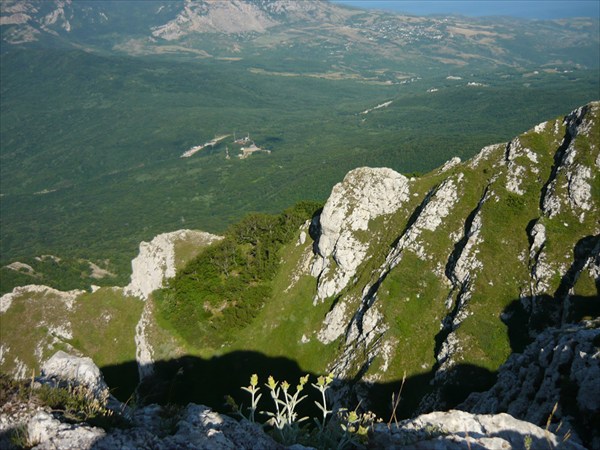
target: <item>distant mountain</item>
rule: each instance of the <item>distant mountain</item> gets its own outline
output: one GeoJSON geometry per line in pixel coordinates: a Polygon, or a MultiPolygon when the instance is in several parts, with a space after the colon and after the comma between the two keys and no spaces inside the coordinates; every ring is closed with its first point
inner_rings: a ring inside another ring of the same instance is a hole
{"type": "Polygon", "coordinates": [[[308,1],[286,0],[187,0],[179,2],[167,1],[113,1],[93,2],[62,0],[6,0],[1,7],[2,42],[12,45],[53,45],[92,48],[135,54],[169,54],[222,57],[247,57],[249,53],[283,51],[303,53],[303,47],[311,50],[316,58],[326,58],[331,69],[349,71],[355,66],[362,68],[375,57],[384,58],[405,68],[449,67],[464,66],[482,67],[547,65],[551,67],[599,67],[598,54],[594,50],[599,44],[598,19],[572,19],[557,21],[532,21],[502,18],[490,20],[459,17],[418,17],[348,8],[322,0],[308,1]],[[358,56],[366,61],[355,61],[358,56]]]}
{"type": "Polygon", "coordinates": [[[456,158],[420,178],[409,178],[387,168],[356,168],[334,187],[324,207],[311,218],[301,206],[273,217],[253,214],[231,228],[222,240],[203,233],[184,231],[163,235],[142,244],[127,288],[103,288],[91,293],[76,291],[63,293],[41,286],[20,287],[0,299],[3,326],[1,369],[23,377],[59,348],[91,355],[112,377],[108,384],[136,380],[134,360],[151,398],[164,390],[171,396],[177,384],[181,401],[221,402],[223,393],[234,394],[252,372],[294,380],[298,374],[333,372],[338,380],[337,399],[359,399],[362,407],[386,412],[392,391],[397,393],[405,376],[399,414],[457,407],[471,393],[493,387],[498,370],[511,354],[524,354],[510,358],[491,394],[473,396],[465,404],[486,412],[508,411],[544,426],[550,415],[574,424],[576,433],[591,440],[599,438],[592,429],[599,416],[597,390],[591,389],[598,366],[597,352],[600,287],[600,102],[592,102],[563,117],[544,122],[505,143],[487,146],[465,163],[456,158]],[[521,394],[536,402],[531,408],[521,394]]]}

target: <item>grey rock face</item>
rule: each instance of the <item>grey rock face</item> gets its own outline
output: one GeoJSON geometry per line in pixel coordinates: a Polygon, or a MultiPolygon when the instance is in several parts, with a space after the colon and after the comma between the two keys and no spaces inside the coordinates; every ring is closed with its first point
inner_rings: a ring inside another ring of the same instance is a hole
{"type": "Polygon", "coordinates": [[[592,169],[579,163],[574,163],[577,152],[574,142],[579,134],[586,135],[591,131],[591,120],[588,113],[591,109],[600,107],[600,102],[594,102],[589,105],[578,108],[565,118],[566,133],[562,143],[556,152],[555,159],[556,164],[546,185],[542,201],[543,212],[549,217],[554,217],[568,206],[574,212],[579,215],[582,222],[586,212],[592,209],[591,200],[592,196],[591,191],[592,169]],[[557,191],[562,187],[567,187],[567,194],[566,198],[560,196],[557,191]]]}
{"type": "Polygon", "coordinates": [[[389,429],[385,424],[377,424],[373,439],[376,448],[383,449],[501,449],[540,449],[557,448],[578,450],[585,448],[574,442],[570,441],[563,442],[555,435],[533,424],[516,419],[508,414],[486,415],[480,415],[472,414],[461,411],[452,410],[447,412],[434,412],[392,425],[389,429]]]}
{"type": "Polygon", "coordinates": [[[222,238],[209,233],[190,230],[179,230],[174,232],[157,235],[151,242],[141,242],[139,254],[132,262],[132,274],[130,283],[124,289],[125,294],[135,296],[145,300],[153,291],[163,287],[164,280],[175,276],[175,243],[182,240],[192,240],[206,245],[222,238]]]}
{"type": "Polygon", "coordinates": [[[177,432],[173,437],[165,439],[166,448],[174,448],[172,444],[187,445],[191,448],[220,449],[262,449],[266,450],[277,449],[282,447],[265,434],[259,426],[246,421],[239,422],[229,417],[217,413],[202,405],[189,404],[185,409],[182,420],[177,424],[177,432]]]}
{"type": "Polygon", "coordinates": [[[283,448],[267,435],[258,425],[245,421],[239,422],[232,418],[215,412],[209,408],[201,405],[190,404],[176,417],[167,418],[161,406],[151,405],[136,412],[134,416],[134,425],[131,429],[109,431],[101,440],[96,442],[94,449],[135,448],[176,449],[197,449],[216,450],[255,449],[273,450],[283,448]],[[174,423],[169,431],[169,421],[174,423]]]}
{"type": "Polygon", "coordinates": [[[337,294],[347,285],[366,256],[371,242],[359,238],[357,232],[368,230],[369,222],[383,215],[393,213],[408,199],[409,183],[407,178],[391,169],[383,168],[358,168],[348,173],[342,182],[335,185],[325,205],[319,219],[320,233],[317,245],[318,254],[315,258],[311,272],[318,280],[317,294],[315,302],[337,294]]]}
{"type": "Polygon", "coordinates": [[[500,369],[496,384],[488,392],[471,394],[459,408],[476,413],[495,413],[506,412],[517,418],[543,426],[551,415],[558,421],[563,420],[563,431],[571,428],[576,440],[581,438],[595,448],[600,446],[600,431],[594,424],[600,423],[600,351],[597,344],[600,339],[600,321],[596,321],[578,325],[570,325],[557,329],[549,329],[539,334],[536,340],[526,348],[522,354],[513,354],[500,369]],[[558,404],[556,411],[552,414],[553,407],[558,404]],[[584,432],[582,436],[575,436],[580,432],[584,432]]]}
{"type": "MultiPolygon", "coordinates": [[[[24,427],[28,444],[37,449],[127,449],[218,449],[260,449],[268,450],[282,448],[257,425],[246,421],[239,422],[232,418],[213,411],[206,406],[191,404],[179,411],[166,411],[162,406],[152,405],[130,410],[114,398],[105,405],[116,414],[123,412],[130,426],[123,428],[111,428],[106,430],[83,423],[68,423],[59,412],[29,405],[10,405],[11,413],[3,413],[0,422],[0,446],[11,445],[3,436],[17,427],[24,427]]],[[[90,358],[79,358],[59,351],[44,364],[39,382],[54,385],[83,385],[100,398],[108,389],[100,371],[90,358]]]]}
{"type": "Polygon", "coordinates": [[[43,382],[59,381],[64,381],[82,385],[91,390],[94,394],[99,395],[103,392],[109,390],[99,369],[89,357],[79,357],[70,355],[62,351],[58,351],[47,361],[42,365],[41,372],[41,378],[43,382]]]}
{"type": "Polygon", "coordinates": [[[80,424],[75,425],[64,423],[54,417],[49,413],[45,411],[41,411],[36,414],[28,421],[27,426],[28,438],[30,443],[35,445],[34,449],[45,450],[57,449],[68,450],[89,449],[94,447],[94,444],[105,435],[104,430],[80,424]]]}

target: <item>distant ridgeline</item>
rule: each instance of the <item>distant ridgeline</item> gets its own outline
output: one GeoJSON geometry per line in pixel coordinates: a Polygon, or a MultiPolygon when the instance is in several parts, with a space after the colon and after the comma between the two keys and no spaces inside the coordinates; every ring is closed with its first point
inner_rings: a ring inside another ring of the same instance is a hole
{"type": "Polygon", "coordinates": [[[251,214],[229,228],[223,237],[187,230],[161,235],[140,245],[140,253],[134,262],[132,280],[128,287],[62,292],[41,286],[18,288],[1,298],[2,342],[1,371],[25,378],[58,349],[89,355],[98,363],[116,394],[126,399],[141,377],[138,393],[148,401],[198,401],[221,409],[223,394],[238,395],[252,373],[294,381],[307,372],[316,375],[332,372],[336,379],[334,400],[375,410],[381,417],[390,414],[390,399],[405,379],[398,416],[459,406],[472,392],[485,391],[494,385],[499,368],[511,354],[524,353],[511,359],[491,392],[471,398],[464,404],[480,411],[506,409],[543,426],[548,418],[570,420],[579,436],[590,440],[599,402],[585,402],[586,377],[577,376],[578,367],[598,370],[598,359],[593,356],[600,313],[600,102],[592,102],[563,117],[542,123],[506,143],[487,146],[466,163],[454,158],[440,168],[418,178],[408,178],[390,169],[361,167],[351,171],[333,189],[324,206],[306,201],[277,215],[251,214]],[[521,386],[530,386],[538,415],[523,407],[509,380],[518,372],[521,386]],[[560,354],[561,379],[547,387],[541,372],[558,370],[553,351],[567,344],[580,350],[560,354]],[[506,395],[506,403],[489,400],[495,395],[506,395]],[[549,359],[536,360],[543,347],[549,359]],[[537,398],[537,382],[545,398],[537,398]],[[526,360],[530,369],[519,371],[526,360]]]}

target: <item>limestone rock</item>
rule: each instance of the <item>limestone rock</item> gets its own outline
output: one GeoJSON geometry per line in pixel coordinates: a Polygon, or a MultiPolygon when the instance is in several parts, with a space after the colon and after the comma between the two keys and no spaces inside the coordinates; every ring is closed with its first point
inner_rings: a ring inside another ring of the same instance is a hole
{"type": "Polygon", "coordinates": [[[424,260],[427,256],[421,237],[422,230],[435,231],[449,213],[458,199],[457,186],[463,179],[463,173],[446,179],[428,195],[417,212],[416,219],[406,231],[402,234],[379,270],[378,280],[363,289],[362,296],[357,309],[353,312],[348,327],[343,331],[342,319],[347,315],[346,303],[350,303],[350,299],[341,299],[327,315],[323,327],[319,333],[319,337],[322,342],[330,342],[345,333],[346,337],[343,350],[333,363],[333,370],[337,377],[350,376],[349,371],[352,366],[361,365],[365,368],[382,352],[384,340],[380,339],[389,327],[385,320],[376,303],[378,287],[389,272],[401,261],[404,251],[409,250],[424,260]]]}
{"type": "Polygon", "coordinates": [[[385,424],[376,424],[373,439],[374,448],[383,449],[466,449],[534,449],[545,450],[549,448],[555,448],[579,450],[585,448],[569,440],[563,442],[555,435],[533,424],[516,419],[508,414],[486,415],[480,415],[472,414],[461,411],[452,410],[445,412],[435,412],[419,416],[414,419],[403,421],[388,428],[385,424]]]}
{"type": "Polygon", "coordinates": [[[40,411],[27,422],[27,427],[28,439],[30,443],[35,445],[34,449],[45,450],[70,450],[89,449],[93,448],[95,443],[105,435],[104,430],[82,424],[75,425],[61,422],[46,411],[40,411]]]}
{"type": "Polygon", "coordinates": [[[367,239],[360,239],[358,232],[368,230],[369,222],[383,215],[393,213],[408,199],[409,183],[407,178],[391,169],[383,168],[358,168],[348,173],[342,182],[335,185],[327,201],[319,218],[320,233],[317,244],[317,254],[313,263],[312,272],[313,276],[318,277],[317,300],[322,300],[337,294],[344,288],[355,274],[357,269],[367,255],[371,242],[367,239]]]}
{"type": "Polygon", "coordinates": [[[460,158],[455,156],[449,160],[444,163],[442,167],[438,170],[438,173],[443,173],[460,164],[461,163],[461,159],[460,158]]]}
{"type": "Polygon", "coordinates": [[[578,325],[568,325],[562,328],[545,329],[521,354],[513,354],[500,369],[496,384],[487,392],[471,394],[459,408],[476,413],[495,413],[506,412],[517,418],[543,426],[551,415],[555,404],[559,404],[553,416],[556,421],[563,420],[563,427],[571,428],[576,440],[582,438],[594,448],[600,446],[600,432],[594,424],[600,423],[600,354],[597,343],[600,338],[600,322],[598,320],[578,325]],[[576,437],[583,431],[583,436],[576,437]]]}
{"type": "MultiPolygon", "coordinates": [[[[239,422],[232,418],[218,413],[205,406],[190,404],[179,412],[175,411],[167,412],[162,406],[150,405],[131,410],[115,400],[116,404],[106,406],[117,414],[125,412],[124,420],[128,420],[129,427],[103,429],[84,423],[73,423],[68,421],[57,411],[32,406],[15,397],[13,401],[22,403],[9,405],[10,413],[6,413],[6,405],[0,403],[0,446],[10,446],[10,442],[5,439],[16,427],[25,427],[28,444],[37,449],[82,449],[149,448],[169,450],[174,449],[260,449],[271,450],[283,448],[264,432],[260,426],[246,421],[239,422]]],[[[83,385],[95,393],[108,389],[99,369],[90,358],[79,358],[59,351],[44,364],[39,382],[43,384],[60,385],[83,385]]]]}
{"type": "Polygon", "coordinates": [[[58,351],[47,361],[42,365],[41,372],[41,381],[48,382],[55,380],[65,381],[85,386],[97,395],[108,390],[108,388],[99,369],[89,357],[79,357],[68,354],[62,351],[58,351]]]}
{"type": "Polygon", "coordinates": [[[216,449],[262,449],[267,450],[283,448],[265,434],[259,426],[246,421],[239,422],[227,416],[218,413],[203,405],[190,404],[186,407],[181,419],[177,425],[177,431],[174,436],[166,438],[163,442],[165,448],[187,448],[216,449]]]}
{"type": "Polygon", "coordinates": [[[486,160],[497,153],[499,153],[507,144],[494,144],[482,148],[477,155],[476,155],[469,161],[468,166],[472,168],[476,168],[481,162],[486,160]]]}
{"type": "Polygon", "coordinates": [[[139,254],[132,262],[132,270],[131,281],[124,289],[125,294],[139,297],[145,301],[153,291],[162,287],[165,280],[174,276],[176,267],[175,254],[175,244],[180,241],[192,241],[200,245],[207,245],[223,238],[204,232],[189,230],[181,230],[158,235],[150,242],[141,242],[139,254]]]}
{"type": "Polygon", "coordinates": [[[506,189],[518,195],[523,195],[524,191],[522,190],[521,185],[523,178],[529,174],[533,175],[539,173],[537,154],[529,149],[523,146],[518,136],[507,145],[505,153],[505,161],[507,166],[506,179],[506,189]]]}
{"type": "Polygon", "coordinates": [[[345,333],[348,322],[348,318],[346,312],[347,306],[347,302],[343,301],[337,303],[327,314],[323,323],[323,325],[317,336],[320,342],[324,344],[328,344],[334,341],[345,333]]]}
{"type": "MultiPolygon", "coordinates": [[[[0,444],[8,432],[18,426],[25,426],[28,443],[36,449],[101,449],[128,448],[232,450],[243,449],[277,450],[287,448],[275,442],[259,425],[244,420],[240,422],[230,417],[218,413],[203,405],[189,404],[178,412],[173,410],[168,412],[161,406],[153,405],[137,408],[129,413],[129,427],[103,429],[83,423],[67,423],[60,414],[34,408],[18,414],[3,414],[0,418],[0,444]]],[[[583,448],[573,440],[561,441],[560,437],[533,424],[516,419],[508,414],[480,415],[457,410],[445,412],[435,412],[400,422],[389,427],[381,423],[375,425],[368,444],[369,448],[388,449],[402,448],[413,449],[481,449],[524,448],[533,449],[560,448],[578,450],[583,448]]],[[[105,386],[104,382],[97,368],[89,358],[76,358],[59,351],[45,367],[45,377],[40,380],[45,383],[51,374],[57,382],[76,381],[91,386],[105,386]]],[[[591,409],[598,408],[598,403],[592,398],[587,404],[591,409]]],[[[295,450],[308,449],[298,444],[287,447],[295,450]]],[[[580,374],[586,374],[593,378],[596,374],[584,369],[580,374]]]]}
{"type": "Polygon", "coordinates": [[[457,185],[463,180],[463,174],[454,177],[450,177],[445,180],[424,199],[415,221],[400,237],[395,247],[390,251],[382,268],[380,278],[385,273],[397,266],[402,258],[403,252],[408,249],[413,252],[422,259],[426,259],[427,255],[424,248],[424,244],[420,238],[423,230],[435,231],[452,209],[454,205],[458,200],[457,185]]]}
{"type": "Polygon", "coordinates": [[[556,164],[545,187],[542,203],[543,212],[549,217],[553,217],[560,213],[567,205],[574,212],[579,214],[579,218],[582,223],[586,213],[592,209],[592,169],[578,161],[577,139],[578,135],[588,136],[592,127],[591,111],[600,108],[600,102],[593,102],[588,105],[578,108],[564,119],[564,123],[566,130],[563,141],[555,155],[556,164]],[[568,195],[561,195],[561,191],[566,188],[568,195]]]}

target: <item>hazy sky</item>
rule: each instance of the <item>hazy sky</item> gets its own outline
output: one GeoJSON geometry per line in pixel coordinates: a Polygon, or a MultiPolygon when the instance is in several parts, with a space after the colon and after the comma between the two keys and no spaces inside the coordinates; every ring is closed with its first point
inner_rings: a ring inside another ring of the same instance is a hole
{"type": "Polygon", "coordinates": [[[403,12],[415,15],[440,14],[458,14],[470,16],[487,16],[500,15],[536,19],[550,19],[570,17],[593,17],[598,18],[600,14],[600,0],[529,0],[525,1],[515,0],[469,0],[465,1],[441,0],[420,1],[404,0],[333,0],[336,2],[360,8],[371,8],[403,12]]]}

